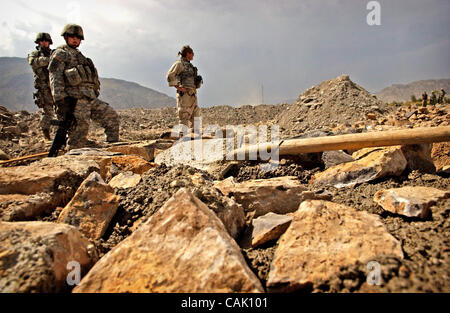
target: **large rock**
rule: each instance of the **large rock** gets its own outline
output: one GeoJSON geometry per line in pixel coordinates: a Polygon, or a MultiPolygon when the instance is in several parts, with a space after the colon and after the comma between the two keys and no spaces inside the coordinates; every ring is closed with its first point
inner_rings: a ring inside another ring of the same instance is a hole
{"type": "Polygon", "coordinates": [[[63,210],[58,218],[58,222],[72,225],[76,227],[87,237],[93,239],[98,239],[102,237],[110,223],[117,210],[120,197],[114,194],[114,189],[110,186],[106,184],[98,173],[93,172],[80,186],[75,195],[63,210]]]}
{"type": "Polygon", "coordinates": [[[208,207],[184,188],[178,191],[170,200],[144,224],[139,227],[134,233],[114,248],[99,261],[83,279],[80,285],[75,288],[73,292],[264,292],[260,282],[248,267],[236,243],[228,234],[222,223],[208,207]]]}
{"type": "Polygon", "coordinates": [[[234,150],[234,142],[230,142],[225,139],[198,139],[194,140],[176,142],[171,148],[161,152],[155,158],[155,162],[158,164],[164,164],[168,166],[174,166],[180,164],[187,165],[207,172],[217,179],[223,179],[224,175],[234,166],[238,163],[236,161],[226,160],[226,153],[234,150]]]}
{"type": "Polygon", "coordinates": [[[123,172],[114,177],[109,183],[110,186],[114,188],[121,188],[125,189],[132,188],[138,185],[139,183],[142,179],[141,175],[137,174],[132,173],[134,172],[126,171],[128,172],[123,172]]]}
{"type": "MultiPolygon", "coordinates": [[[[72,150],[67,154],[56,158],[48,158],[43,160],[43,162],[50,162],[53,164],[60,164],[64,166],[74,160],[79,161],[91,162],[99,168],[97,171],[102,177],[104,179],[108,181],[114,176],[123,171],[130,171],[134,173],[141,174],[156,166],[155,164],[147,161],[141,157],[136,155],[122,155],[118,152],[111,152],[93,148],[84,148],[72,150]]],[[[87,175],[83,175],[83,177],[87,177],[87,175]]]]}
{"type": "Polygon", "coordinates": [[[265,243],[271,240],[277,239],[286,231],[290,224],[293,218],[291,216],[275,214],[276,213],[270,213],[252,220],[253,229],[252,232],[252,247],[256,247],[265,243]]]}
{"type": "MultiPolygon", "coordinates": [[[[51,168],[56,167],[68,169],[78,175],[84,179],[92,172],[96,171],[98,172],[100,168],[95,156],[84,156],[82,155],[78,156],[64,155],[59,157],[53,158],[45,158],[38,162],[32,163],[29,167],[33,168],[38,168],[41,166],[44,168],[50,167],[51,168]]],[[[102,156],[105,158],[109,158],[112,156],[102,156]]]]}
{"type": "Polygon", "coordinates": [[[352,208],[326,201],[314,200],[309,200],[302,203],[287,231],[281,236],[278,247],[275,253],[268,279],[267,286],[271,291],[291,291],[311,286],[329,278],[342,267],[353,265],[358,261],[364,263],[368,262],[380,255],[392,255],[401,259],[403,255],[400,243],[391,235],[387,231],[378,216],[362,211],[358,211],[352,208]]]}
{"type": "Polygon", "coordinates": [[[32,195],[11,194],[9,195],[0,195],[0,220],[7,221],[12,221],[29,220],[45,213],[49,213],[59,206],[64,206],[75,192],[71,189],[64,192],[39,193],[32,195]]]}
{"type": "Polygon", "coordinates": [[[370,148],[359,150],[352,155],[356,161],[340,164],[330,168],[313,176],[311,183],[319,185],[330,185],[339,188],[353,186],[360,183],[372,181],[387,176],[398,176],[404,171],[407,165],[407,161],[402,151],[401,146],[394,146],[382,148],[370,148]]]}
{"type": "Polygon", "coordinates": [[[407,187],[388,189],[387,190],[383,189],[377,192],[374,196],[374,201],[378,203],[384,209],[393,213],[404,215],[410,217],[416,217],[425,218],[429,216],[430,212],[430,207],[440,200],[445,199],[450,197],[450,191],[445,191],[434,188],[418,186],[417,187],[407,186],[407,187]]]}
{"type": "Polygon", "coordinates": [[[270,212],[282,214],[296,211],[299,205],[302,201],[301,193],[306,191],[306,187],[301,185],[297,177],[290,176],[262,179],[251,180],[240,183],[236,182],[233,177],[221,181],[217,181],[213,184],[226,196],[233,196],[238,203],[242,204],[246,212],[255,212],[254,217],[264,215],[270,212]]]}
{"type": "Polygon", "coordinates": [[[123,156],[115,156],[108,159],[99,161],[102,170],[100,173],[103,178],[108,181],[116,175],[121,172],[125,172],[129,171],[133,173],[141,175],[148,171],[149,169],[154,168],[156,164],[148,162],[139,156],[129,155],[125,155],[123,156]]]}
{"type": "Polygon", "coordinates": [[[106,150],[113,152],[119,152],[125,155],[136,155],[141,157],[148,161],[153,161],[155,157],[155,152],[159,150],[164,150],[170,148],[174,142],[171,140],[167,140],[157,139],[159,140],[154,140],[131,144],[115,146],[109,148],[106,150]]]}
{"type": "Polygon", "coordinates": [[[50,212],[58,206],[64,206],[71,198],[83,180],[92,172],[100,169],[99,165],[95,162],[91,160],[82,159],[75,157],[67,158],[57,157],[59,158],[48,158],[32,164],[28,166],[23,166],[4,168],[0,168],[0,196],[2,200],[0,203],[0,219],[6,221],[28,220],[40,215],[50,212]]]}
{"type": "Polygon", "coordinates": [[[67,276],[73,269],[69,263],[74,261],[79,263],[82,277],[97,260],[94,247],[88,242],[76,228],[69,225],[41,222],[0,222],[0,292],[16,293],[21,292],[25,293],[34,292],[57,292],[69,289],[66,280],[67,276]]]}

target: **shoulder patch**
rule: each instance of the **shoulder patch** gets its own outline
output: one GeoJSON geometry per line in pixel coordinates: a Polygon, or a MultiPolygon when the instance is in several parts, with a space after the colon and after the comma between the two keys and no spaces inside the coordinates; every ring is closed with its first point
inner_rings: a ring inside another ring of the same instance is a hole
{"type": "Polygon", "coordinates": [[[50,60],[48,70],[52,72],[52,71],[56,70],[61,63],[64,63],[65,56],[65,52],[59,49],[56,49],[52,54],[50,58],[50,60]]]}

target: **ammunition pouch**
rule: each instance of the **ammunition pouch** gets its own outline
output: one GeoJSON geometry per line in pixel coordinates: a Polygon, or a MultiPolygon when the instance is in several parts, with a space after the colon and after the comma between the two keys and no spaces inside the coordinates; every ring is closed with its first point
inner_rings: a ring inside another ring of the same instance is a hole
{"type": "Polygon", "coordinates": [[[91,70],[90,66],[86,65],[79,65],[75,67],[64,71],[67,81],[71,87],[76,87],[83,83],[92,84],[97,85],[97,77],[96,73],[91,70]]]}
{"type": "Polygon", "coordinates": [[[74,68],[69,69],[64,71],[65,76],[69,85],[73,87],[75,87],[81,84],[82,83],[82,79],[78,70],[75,66],[74,68]]]}

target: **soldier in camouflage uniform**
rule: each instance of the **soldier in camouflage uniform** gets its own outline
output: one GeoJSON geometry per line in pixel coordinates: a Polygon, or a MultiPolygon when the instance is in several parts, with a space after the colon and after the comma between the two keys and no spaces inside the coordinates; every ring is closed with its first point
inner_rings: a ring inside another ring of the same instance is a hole
{"type": "Polygon", "coordinates": [[[198,75],[197,68],[192,65],[191,61],[193,60],[194,54],[193,50],[188,46],[184,46],[178,54],[180,57],[172,66],[169,70],[166,77],[169,85],[177,89],[177,109],[179,122],[192,128],[195,117],[200,117],[200,110],[198,106],[197,95],[197,90],[203,82],[201,76],[198,75]]]}
{"type": "Polygon", "coordinates": [[[36,37],[35,43],[38,44],[35,51],[31,52],[28,56],[28,63],[32,68],[34,76],[34,86],[37,91],[33,94],[36,104],[43,112],[40,122],[40,126],[46,139],[50,140],[50,122],[54,116],[54,104],[49,84],[49,73],[47,68],[48,66],[51,52],[50,45],[53,43],[51,37],[48,33],[38,33],[36,37]]]}
{"type": "Polygon", "coordinates": [[[428,98],[428,96],[425,90],[422,95],[422,105],[424,108],[427,104],[428,98]]]}
{"type": "Polygon", "coordinates": [[[441,91],[438,98],[438,102],[439,104],[443,104],[445,101],[445,97],[446,93],[444,89],[441,89],[441,91]]]}
{"type": "Polygon", "coordinates": [[[429,105],[435,105],[437,101],[436,93],[434,90],[431,94],[429,103],[431,104],[429,105]]]}
{"type": "Polygon", "coordinates": [[[96,145],[91,141],[87,140],[90,118],[101,125],[105,130],[107,142],[117,142],[119,139],[119,117],[115,110],[106,103],[98,99],[100,87],[99,77],[96,69],[91,59],[85,57],[78,49],[81,42],[84,38],[83,30],[79,25],[73,24],[69,24],[64,27],[61,35],[65,38],[66,44],[59,47],[52,53],[49,64],[50,82],[51,91],[55,102],[59,119],[62,119],[69,103],[76,102],[74,112],[75,122],[74,126],[69,129],[68,149],[78,148],[96,145]]]}

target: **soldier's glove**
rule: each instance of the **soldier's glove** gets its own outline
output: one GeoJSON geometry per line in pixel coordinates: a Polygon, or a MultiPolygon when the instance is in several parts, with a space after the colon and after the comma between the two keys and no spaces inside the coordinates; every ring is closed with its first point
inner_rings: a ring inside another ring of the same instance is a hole
{"type": "Polygon", "coordinates": [[[65,117],[68,112],[73,112],[74,106],[76,105],[77,99],[72,97],[67,97],[55,102],[55,106],[59,116],[59,114],[65,117]]]}
{"type": "Polygon", "coordinates": [[[198,75],[194,78],[194,80],[196,88],[200,88],[200,87],[203,83],[203,81],[202,76],[198,75]]]}

